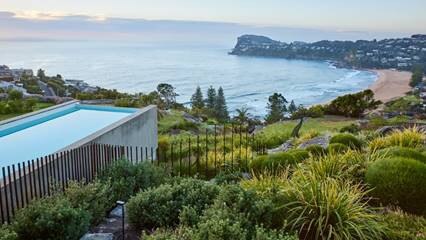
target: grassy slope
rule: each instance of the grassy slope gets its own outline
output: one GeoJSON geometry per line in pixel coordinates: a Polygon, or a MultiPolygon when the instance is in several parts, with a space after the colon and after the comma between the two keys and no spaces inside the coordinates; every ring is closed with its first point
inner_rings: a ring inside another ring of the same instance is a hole
{"type": "MultiPolygon", "coordinates": [[[[301,129],[301,134],[311,131],[316,131],[320,133],[329,132],[335,132],[339,131],[343,127],[349,125],[356,121],[353,119],[331,116],[327,116],[323,118],[313,119],[307,119],[304,123],[301,129]]],[[[275,147],[281,144],[290,138],[291,132],[297,124],[299,122],[295,120],[291,120],[266,126],[260,133],[265,136],[263,138],[268,147],[275,147]]]]}

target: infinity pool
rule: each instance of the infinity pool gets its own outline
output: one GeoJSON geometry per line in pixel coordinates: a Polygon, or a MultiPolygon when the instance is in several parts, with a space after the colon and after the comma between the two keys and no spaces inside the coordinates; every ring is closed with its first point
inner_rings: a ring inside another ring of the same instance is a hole
{"type": "Polygon", "coordinates": [[[120,108],[96,106],[77,104],[71,104],[73,105],[33,115],[29,117],[6,123],[0,126],[0,167],[18,163],[54,153],[110,125],[135,113],[137,109],[120,108]]]}

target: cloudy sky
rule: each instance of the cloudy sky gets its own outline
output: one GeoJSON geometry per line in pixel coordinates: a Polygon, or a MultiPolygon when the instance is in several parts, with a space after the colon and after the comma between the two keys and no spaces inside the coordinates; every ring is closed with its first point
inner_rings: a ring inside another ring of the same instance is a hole
{"type": "Polygon", "coordinates": [[[53,0],[0,0],[0,39],[23,38],[54,38],[51,33],[56,33],[56,38],[66,37],[83,38],[113,36],[117,39],[119,35],[124,38],[141,34],[161,36],[168,31],[175,34],[199,36],[200,31],[205,33],[236,34],[246,32],[272,35],[284,40],[291,34],[301,40],[316,40],[328,36],[339,39],[395,37],[416,33],[426,33],[426,0],[360,0],[354,1],[332,0],[207,0],[53,0]]]}

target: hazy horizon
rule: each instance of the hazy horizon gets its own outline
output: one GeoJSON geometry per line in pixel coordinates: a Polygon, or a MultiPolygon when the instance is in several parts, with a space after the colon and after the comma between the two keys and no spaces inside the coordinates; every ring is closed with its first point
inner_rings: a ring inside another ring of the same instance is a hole
{"type": "Polygon", "coordinates": [[[0,11],[0,40],[120,40],[153,42],[160,41],[212,43],[225,44],[230,47],[235,43],[237,37],[243,34],[265,35],[274,39],[287,42],[296,41],[304,41],[311,42],[325,39],[330,40],[338,40],[377,39],[399,37],[406,37],[420,32],[353,31],[344,31],[310,28],[271,26],[263,26],[226,22],[198,21],[168,20],[155,20],[120,18],[106,18],[98,19],[93,16],[85,15],[73,15],[49,17],[45,16],[44,20],[36,17],[24,17],[10,11],[0,11]]]}

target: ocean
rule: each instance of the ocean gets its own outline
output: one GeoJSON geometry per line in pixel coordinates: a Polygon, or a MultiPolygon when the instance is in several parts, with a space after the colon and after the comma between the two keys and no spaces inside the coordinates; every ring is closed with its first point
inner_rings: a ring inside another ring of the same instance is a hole
{"type": "Polygon", "coordinates": [[[282,93],[288,101],[294,100],[297,105],[301,104],[306,106],[329,101],[340,95],[359,91],[366,88],[374,82],[377,78],[376,74],[366,71],[336,68],[327,62],[278,59],[274,58],[250,57],[243,57],[228,55],[234,43],[227,46],[219,44],[157,42],[153,43],[98,41],[0,41],[0,64],[5,64],[12,68],[30,68],[36,70],[40,68],[45,69],[47,75],[61,74],[65,79],[78,79],[83,80],[92,85],[133,93],[140,92],[149,92],[155,89],[159,83],[168,83],[173,85],[179,95],[177,101],[183,103],[188,103],[198,84],[205,94],[208,87],[212,86],[216,88],[223,87],[230,112],[234,112],[236,108],[248,107],[252,116],[265,116],[268,96],[276,92],[282,93]]]}

